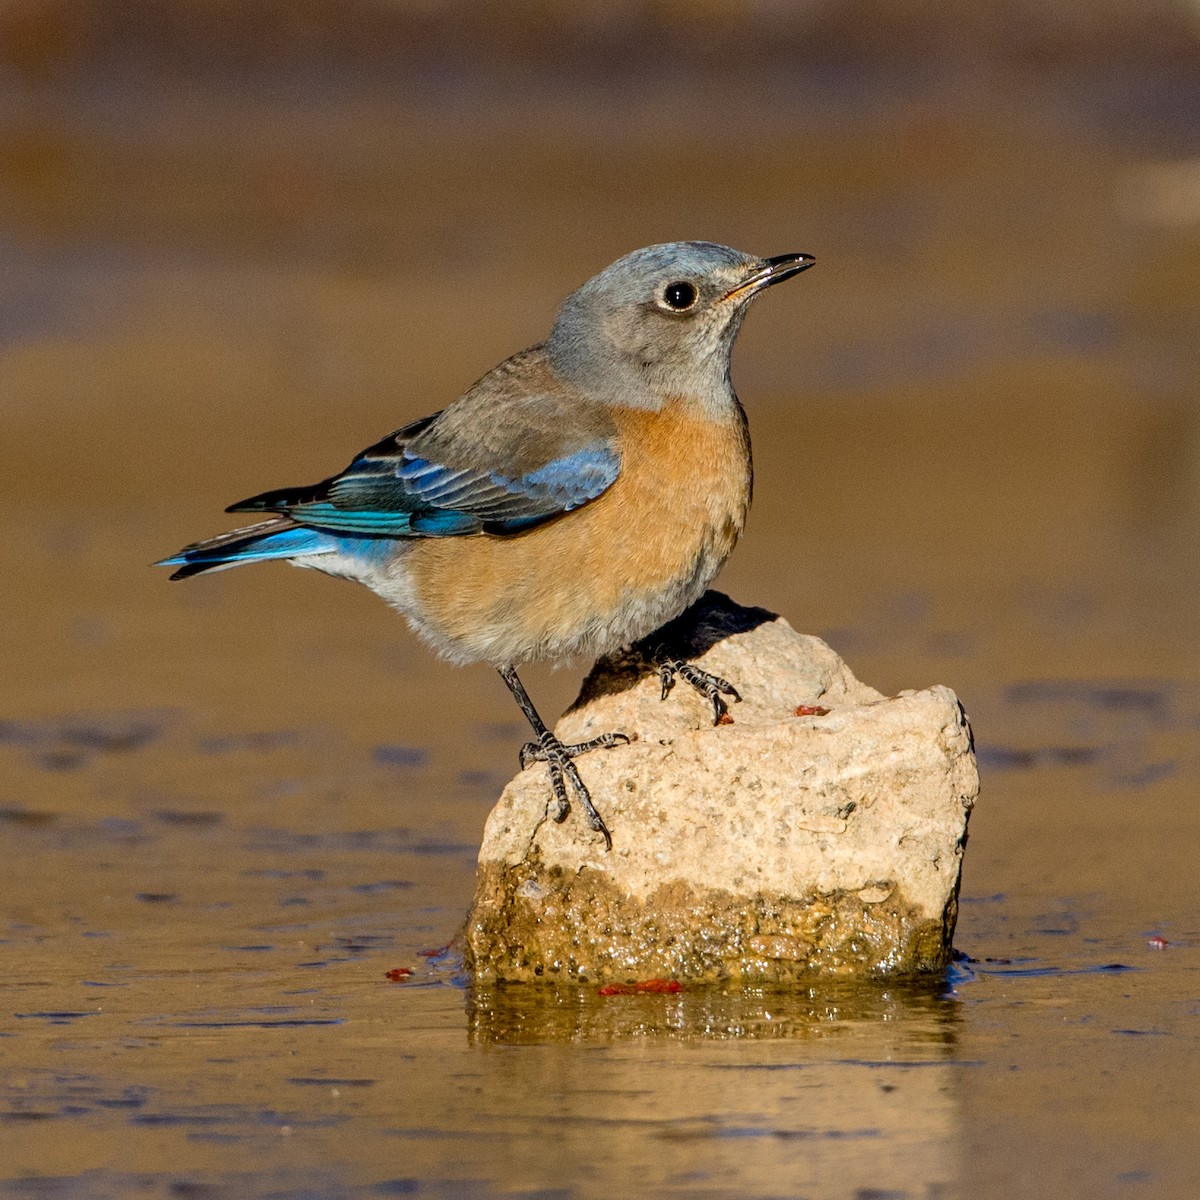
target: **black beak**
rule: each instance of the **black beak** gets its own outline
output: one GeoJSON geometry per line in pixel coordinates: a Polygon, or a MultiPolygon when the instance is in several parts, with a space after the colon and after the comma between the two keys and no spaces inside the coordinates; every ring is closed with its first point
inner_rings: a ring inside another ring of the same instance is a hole
{"type": "Polygon", "coordinates": [[[741,285],[731,291],[724,299],[730,299],[754,293],[790,278],[814,265],[816,260],[812,255],[801,253],[793,253],[771,257],[763,260],[763,265],[751,273],[741,285]]]}
{"type": "Polygon", "coordinates": [[[790,278],[814,265],[816,260],[812,255],[801,253],[795,253],[770,257],[765,260],[766,270],[762,286],[770,286],[790,278]]]}

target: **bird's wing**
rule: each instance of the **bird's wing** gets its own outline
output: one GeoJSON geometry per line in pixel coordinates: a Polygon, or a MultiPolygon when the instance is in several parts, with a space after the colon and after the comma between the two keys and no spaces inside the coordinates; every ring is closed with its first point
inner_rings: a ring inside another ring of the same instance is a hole
{"type": "Polygon", "coordinates": [[[269,492],[232,506],[229,511],[277,511],[304,525],[346,533],[389,536],[446,536],[479,532],[513,533],[574,509],[601,495],[616,480],[620,467],[615,428],[603,407],[549,393],[529,394],[518,388],[481,388],[487,378],[445,411],[403,428],[360,454],[344,472],[313,487],[269,492]]]}

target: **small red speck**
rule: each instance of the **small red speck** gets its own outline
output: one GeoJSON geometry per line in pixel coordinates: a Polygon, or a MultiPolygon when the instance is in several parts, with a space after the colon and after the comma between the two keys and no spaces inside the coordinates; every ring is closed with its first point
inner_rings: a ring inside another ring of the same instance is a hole
{"type": "Polygon", "coordinates": [[[390,970],[386,972],[386,978],[393,982],[402,982],[414,974],[412,969],[404,967],[398,967],[390,970]]]}
{"type": "Polygon", "coordinates": [[[1168,940],[1158,935],[1156,935],[1148,939],[1147,943],[1149,947],[1160,950],[1166,949],[1170,944],[1168,940]]]}
{"type": "Polygon", "coordinates": [[[451,942],[440,947],[429,949],[425,949],[418,952],[419,956],[429,958],[435,958],[443,955],[450,950],[451,942]]]}
{"type": "Polygon", "coordinates": [[[797,717],[802,716],[823,716],[828,714],[831,710],[827,707],[816,705],[811,705],[801,704],[794,709],[792,715],[797,717]]]}
{"type": "Polygon", "coordinates": [[[732,725],[735,723],[733,717],[727,712],[722,712],[717,721],[717,725],[732,725]]]}
{"type": "Polygon", "coordinates": [[[680,982],[673,980],[652,979],[627,984],[621,983],[603,985],[598,990],[599,995],[627,995],[651,993],[674,994],[682,990],[680,982]]]}
{"type": "Polygon", "coordinates": [[[638,982],[633,985],[637,992],[654,993],[677,993],[681,991],[681,984],[674,980],[652,979],[638,982]]]}

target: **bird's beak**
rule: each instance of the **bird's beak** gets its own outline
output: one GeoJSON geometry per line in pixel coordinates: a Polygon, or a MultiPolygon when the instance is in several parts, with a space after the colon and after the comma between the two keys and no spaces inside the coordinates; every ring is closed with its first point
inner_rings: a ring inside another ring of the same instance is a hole
{"type": "Polygon", "coordinates": [[[753,294],[765,288],[790,278],[814,265],[816,260],[813,256],[801,253],[791,253],[767,258],[745,278],[742,282],[722,299],[731,300],[753,294]]]}

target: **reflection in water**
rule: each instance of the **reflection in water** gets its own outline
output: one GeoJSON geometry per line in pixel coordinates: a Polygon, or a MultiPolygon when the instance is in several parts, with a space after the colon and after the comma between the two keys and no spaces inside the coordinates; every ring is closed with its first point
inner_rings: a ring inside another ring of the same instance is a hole
{"type": "MultiPolygon", "coordinates": [[[[838,987],[772,994],[754,989],[604,998],[574,990],[521,987],[478,989],[468,997],[468,1029],[510,1094],[513,1111],[540,1114],[554,1137],[591,1160],[587,1142],[594,1137],[613,1161],[614,1194],[639,1195],[638,1187],[681,1195],[816,1196],[832,1198],[871,1195],[923,1196],[936,1194],[959,1177],[958,1077],[979,1067],[956,1051],[957,1003],[942,996],[937,987],[838,987]]],[[[532,1178],[545,1178],[546,1161],[562,1150],[517,1151],[532,1178]]],[[[563,1165],[560,1178],[569,1187],[581,1173],[563,1165]]]]}
{"type": "Polygon", "coordinates": [[[857,1026],[896,1021],[903,1028],[902,1038],[929,1048],[953,1050],[958,1003],[944,994],[944,985],[939,981],[907,981],[894,985],[832,981],[825,985],[793,990],[685,988],[673,994],[639,993],[597,997],[597,989],[515,984],[475,986],[468,991],[467,1016],[469,1037],[476,1044],[530,1044],[548,1042],[603,1042],[630,1038],[746,1040],[813,1040],[861,1033],[857,1026]]]}

